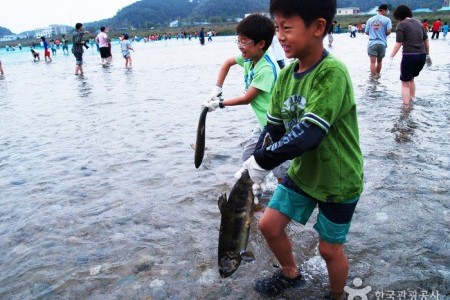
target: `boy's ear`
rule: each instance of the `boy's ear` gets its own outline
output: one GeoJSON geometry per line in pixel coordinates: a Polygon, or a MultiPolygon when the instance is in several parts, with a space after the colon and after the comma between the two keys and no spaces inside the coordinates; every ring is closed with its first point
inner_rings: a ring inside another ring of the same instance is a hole
{"type": "Polygon", "coordinates": [[[325,19],[324,18],[320,18],[316,20],[315,21],[313,25],[314,27],[314,35],[319,37],[323,37],[326,30],[326,27],[327,23],[325,19]]]}
{"type": "Polygon", "coordinates": [[[260,40],[256,45],[258,48],[263,49],[265,45],[265,40],[260,40]]]}

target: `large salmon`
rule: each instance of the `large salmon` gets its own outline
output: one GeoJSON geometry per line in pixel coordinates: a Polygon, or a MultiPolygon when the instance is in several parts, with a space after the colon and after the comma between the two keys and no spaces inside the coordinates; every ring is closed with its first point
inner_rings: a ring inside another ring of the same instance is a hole
{"type": "Polygon", "coordinates": [[[194,148],[195,150],[195,154],[194,158],[195,166],[198,169],[201,164],[204,156],[205,144],[205,130],[206,116],[208,111],[208,107],[204,107],[201,112],[198,124],[197,133],[196,143],[194,148]]]}
{"type": "Polygon", "coordinates": [[[244,171],[240,179],[235,183],[227,200],[226,194],[221,195],[218,202],[221,214],[221,221],[219,237],[218,256],[219,274],[224,278],[232,275],[238,268],[242,260],[251,260],[255,258],[251,252],[245,252],[248,242],[250,227],[252,219],[252,205],[254,198],[252,188],[253,182],[249,176],[248,171],[244,171]]]}

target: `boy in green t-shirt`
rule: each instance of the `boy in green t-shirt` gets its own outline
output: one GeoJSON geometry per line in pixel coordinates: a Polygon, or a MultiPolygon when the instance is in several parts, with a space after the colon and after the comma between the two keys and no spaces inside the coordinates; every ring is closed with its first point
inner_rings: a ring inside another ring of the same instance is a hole
{"type": "MultiPolygon", "coordinates": [[[[244,151],[242,157],[245,162],[253,153],[259,137],[262,130],[267,123],[267,110],[275,83],[278,77],[279,69],[277,62],[270,56],[268,51],[275,33],[275,28],[273,22],[267,17],[260,14],[252,14],[243,19],[235,28],[238,35],[237,45],[242,54],[226,59],[219,72],[216,84],[208,100],[202,104],[202,107],[208,107],[210,111],[214,111],[217,107],[224,108],[227,106],[244,105],[250,104],[256,116],[259,125],[254,129],[251,136],[244,147],[244,151]],[[246,93],[238,97],[225,99],[222,98],[222,87],[230,68],[237,64],[244,68],[244,77],[246,93]]],[[[274,176],[281,179],[286,173],[289,163],[287,162],[278,167],[273,170],[274,176]]]]}
{"type": "Polygon", "coordinates": [[[343,248],[357,202],[362,192],[363,184],[363,164],[359,141],[357,114],[352,84],[346,67],[323,48],[323,39],[326,35],[336,12],[336,0],[270,0],[270,12],[274,17],[278,38],[285,52],[287,58],[297,58],[295,62],[282,70],[273,92],[268,111],[268,123],[261,135],[253,156],[243,163],[243,168],[236,173],[237,179],[246,168],[255,184],[261,184],[269,170],[287,160],[292,160],[287,175],[276,189],[263,215],[259,221],[259,227],[267,242],[280,264],[280,269],[273,276],[256,282],[256,291],[267,296],[274,296],[282,293],[285,289],[301,285],[303,279],[299,271],[292,249],[291,241],[285,231],[287,224],[292,220],[305,224],[318,205],[319,211],[314,227],[319,234],[319,251],[326,263],[329,277],[330,292],[326,295],[326,299],[347,299],[344,290],[348,274],[348,261],[343,248]],[[266,147],[261,147],[264,136],[269,133],[274,143],[266,147]]]}

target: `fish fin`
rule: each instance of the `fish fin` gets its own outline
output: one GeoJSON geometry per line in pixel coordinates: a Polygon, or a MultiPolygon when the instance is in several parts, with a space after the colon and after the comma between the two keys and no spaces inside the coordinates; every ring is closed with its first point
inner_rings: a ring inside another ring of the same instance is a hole
{"type": "Polygon", "coordinates": [[[265,136],[263,141],[263,145],[261,146],[266,147],[272,144],[273,142],[273,141],[269,133],[267,132],[265,136]]]}
{"type": "Polygon", "coordinates": [[[196,144],[191,143],[190,145],[193,150],[196,150],[196,144]]]}
{"type": "Polygon", "coordinates": [[[226,193],[225,193],[221,195],[218,200],[218,205],[221,212],[222,212],[224,206],[227,202],[227,197],[226,193]]]}
{"type": "Polygon", "coordinates": [[[252,251],[241,251],[240,254],[241,259],[246,262],[251,262],[255,260],[255,256],[252,251]]]}

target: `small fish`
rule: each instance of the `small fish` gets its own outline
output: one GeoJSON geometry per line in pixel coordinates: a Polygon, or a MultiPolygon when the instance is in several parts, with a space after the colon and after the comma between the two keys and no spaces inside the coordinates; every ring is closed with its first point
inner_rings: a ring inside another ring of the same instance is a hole
{"type": "Polygon", "coordinates": [[[239,267],[242,260],[246,261],[250,261],[254,260],[254,254],[246,250],[248,242],[251,222],[253,217],[252,208],[254,197],[252,189],[253,182],[249,176],[248,171],[244,171],[241,177],[234,185],[228,198],[225,193],[219,197],[218,203],[221,214],[221,221],[219,237],[218,256],[219,273],[221,277],[225,278],[231,276],[239,267]]]}
{"type": "Polygon", "coordinates": [[[208,110],[207,106],[206,108],[205,106],[201,112],[198,124],[197,133],[196,143],[193,147],[195,151],[194,160],[196,169],[197,168],[199,168],[202,162],[204,156],[205,144],[205,129],[206,117],[208,110]]]}

